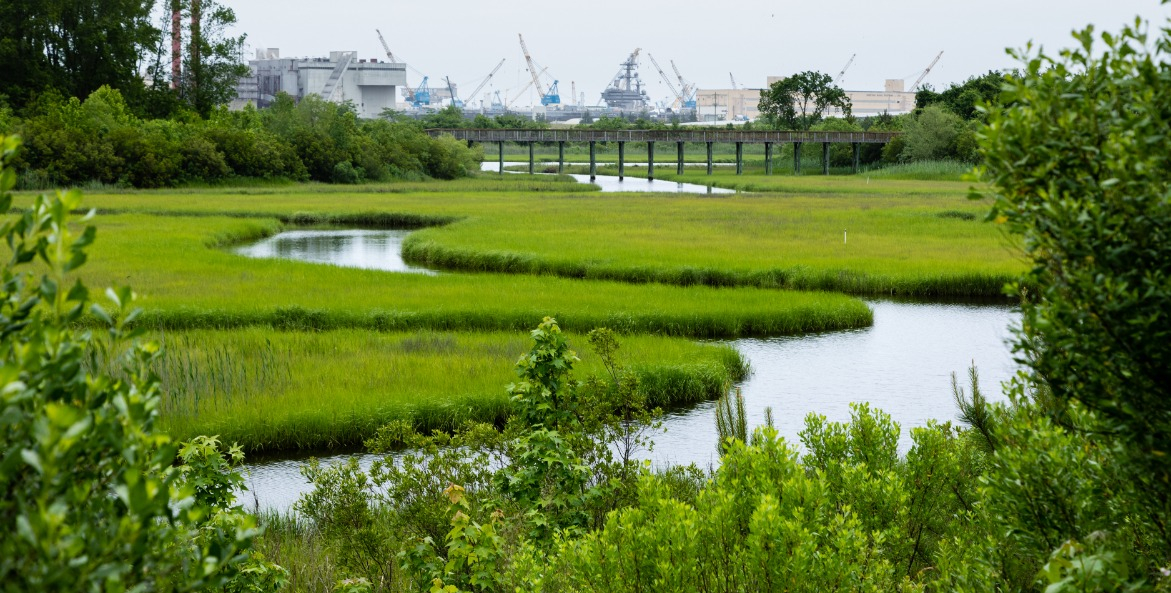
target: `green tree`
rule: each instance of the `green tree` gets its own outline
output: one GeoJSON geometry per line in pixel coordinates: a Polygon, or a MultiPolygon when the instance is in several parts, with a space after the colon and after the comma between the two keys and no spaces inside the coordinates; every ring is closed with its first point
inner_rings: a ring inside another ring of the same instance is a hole
{"type": "Polygon", "coordinates": [[[206,119],[217,106],[228,104],[236,95],[236,85],[239,78],[250,75],[250,68],[242,61],[246,35],[234,37],[227,35],[227,30],[237,23],[234,9],[214,0],[171,0],[168,4],[161,30],[154,43],[149,73],[152,79],[152,94],[165,96],[153,98],[152,104],[160,108],[153,115],[166,116],[172,114],[166,110],[181,107],[194,111],[206,119]],[[181,38],[187,41],[182,47],[180,79],[176,82],[172,78],[171,11],[177,9],[181,12],[181,38]],[[198,9],[198,27],[192,21],[192,9],[198,9]],[[174,97],[175,103],[167,102],[166,97],[174,97]]]}
{"type": "Polygon", "coordinates": [[[833,106],[840,109],[846,117],[850,115],[851,103],[845,91],[833,84],[833,79],[827,74],[811,71],[806,71],[787,77],[775,82],[761,91],[759,109],[768,123],[774,127],[798,130],[807,130],[814,124],[821,120],[825,111],[833,106]]]}
{"type": "Polygon", "coordinates": [[[150,21],[150,12],[155,4],[153,0],[92,0],[85,2],[70,0],[6,0],[0,4],[0,65],[0,87],[18,109],[23,107],[37,94],[51,88],[66,96],[85,97],[103,85],[108,85],[136,97],[143,91],[143,85],[138,75],[137,66],[143,54],[158,43],[159,31],[150,21]]]}
{"type": "Polygon", "coordinates": [[[998,71],[990,71],[984,75],[971,77],[960,84],[951,84],[948,89],[938,93],[930,88],[925,88],[916,93],[916,108],[922,109],[930,105],[938,104],[965,120],[981,119],[980,105],[987,103],[997,103],[1006,80],[1005,73],[998,71]]]}
{"type": "Polygon", "coordinates": [[[936,105],[932,105],[921,110],[904,124],[904,145],[899,159],[906,161],[937,160],[956,157],[956,141],[963,127],[962,119],[952,113],[936,105]]]}
{"type": "Polygon", "coordinates": [[[992,183],[993,220],[1021,238],[1031,271],[1012,289],[1022,300],[1022,322],[1014,349],[1028,368],[1010,387],[1014,408],[997,410],[988,441],[996,450],[985,476],[972,530],[962,533],[941,560],[942,590],[1019,590],[1047,584],[1046,592],[1168,590],[1171,549],[1171,248],[1168,235],[1171,224],[1171,69],[1171,30],[1152,37],[1140,20],[1117,34],[1103,34],[1099,45],[1093,27],[1074,33],[1079,45],[1054,56],[1028,50],[1014,53],[1025,67],[1020,76],[1009,76],[1002,99],[1014,103],[1013,109],[988,110],[988,123],[979,136],[986,164],[979,172],[992,183]]]}

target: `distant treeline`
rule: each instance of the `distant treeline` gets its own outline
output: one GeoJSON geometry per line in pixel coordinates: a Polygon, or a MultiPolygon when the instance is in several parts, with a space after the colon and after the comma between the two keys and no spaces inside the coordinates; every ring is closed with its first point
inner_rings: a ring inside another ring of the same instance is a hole
{"type": "Polygon", "coordinates": [[[326,102],[312,96],[297,102],[282,93],[267,110],[246,109],[235,112],[220,107],[204,119],[190,111],[170,119],[143,119],[134,114],[118,90],[103,86],[82,100],[47,91],[17,113],[0,104],[0,134],[20,134],[26,143],[16,162],[20,188],[28,189],[95,184],[141,188],[169,187],[188,184],[211,184],[250,179],[354,183],[395,179],[458,178],[479,170],[480,153],[453,138],[431,138],[418,121],[359,120],[353,107],[326,102]]]}

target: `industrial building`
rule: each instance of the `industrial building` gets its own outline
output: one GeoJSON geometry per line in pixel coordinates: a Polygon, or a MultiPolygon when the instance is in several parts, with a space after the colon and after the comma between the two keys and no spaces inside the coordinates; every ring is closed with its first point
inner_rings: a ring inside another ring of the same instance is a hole
{"type": "Polygon", "coordinates": [[[238,109],[249,103],[261,108],[268,106],[278,92],[284,92],[299,100],[313,93],[329,101],[339,102],[352,101],[360,117],[371,118],[378,117],[384,109],[398,109],[397,98],[398,88],[406,86],[406,64],[370,59],[359,59],[354,51],[334,51],[326,58],[280,58],[278,48],[257,50],[256,59],[248,62],[253,75],[239,79],[237,86],[237,97],[230,106],[238,109]]]}
{"type": "Polygon", "coordinates": [[[761,88],[738,88],[736,89],[698,89],[695,96],[697,120],[702,122],[725,121],[739,121],[754,120],[758,118],[760,114],[758,106],[760,98],[761,88]]]}
{"type": "MultiPolygon", "coordinates": [[[[758,106],[760,98],[761,89],[738,88],[740,89],[699,89],[696,96],[697,120],[702,121],[740,121],[757,119],[760,114],[758,106]]],[[[899,79],[886,80],[884,91],[845,91],[851,102],[851,114],[856,117],[866,117],[879,115],[885,112],[894,115],[912,112],[915,106],[915,93],[904,91],[904,81],[899,79]]],[[[835,108],[829,108],[823,115],[827,117],[842,117],[841,111],[835,108]]],[[[769,76],[767,80],[768,86],[782,79],[782,77],[769,76]]]]}
{"type": "MultiPolygon", "coordinates": [[[[886,79],[883,91],[856,91],[847,90],[846,94],[851,102],[851,113],[856,117],[865,117],[879,115],[884,112],[894,115],[908,113],[914,109],[915,103],[915,93],[905,91],[905,81],[901,79],[886,79]]],[[[834,107],[826,111],[825,115],[831,117],[839,117],[843,114],[834,107]]],[[[775,82],[780,80],[784,77],[769,76],[766,83],[771,86],[775,82]]]]}

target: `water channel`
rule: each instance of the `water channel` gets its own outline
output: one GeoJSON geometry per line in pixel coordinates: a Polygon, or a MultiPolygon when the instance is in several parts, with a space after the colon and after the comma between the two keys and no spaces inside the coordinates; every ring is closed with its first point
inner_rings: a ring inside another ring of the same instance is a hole
{"type": "MultiPolygon", "coordinates": [[[[644,178],[628,177],[620,180],[617,176],[597,175],[594,181],[590,181],[589,175],[570,174],[577,182],[587,184],[591,183],[600,187],[602,192],[632,192],[681,193],[717,195],[735,194],[735,190],[704,185],[660,180],[649,180],[644,178]]],[[[497,161],[482,162],[481,171],[494,172],[499,171],[499,165],[497,161]]],[[[507,173],[511,173],[506,169],[511,166],[527,166],[527,162],[513,162],[505,161],[504,165],[507,173]]],[[[556,165],[556,162],[536,162],[536,166],[542,168],[551,165],[556,165]]],[[[567,163],[565,165],[588,165],[588,163],[567,163]]],[[[634,165],[628,164],[627,167],[634,168],[634,165]]]]}
{"type": "Polygon", "coordinates": [[[289,259],[340,266],[396,272],[418,273],[432,275],[437,273],[429,269],[408,264],[401,257],[402,242],[410,230],[371,230],[349,229],[345,230],[298,230],[286,231],[251,244],[238,247],[233,250],[237,254],[254,258],[266,258],[289,259]]]}
{"type": "MultiPolygon", "coordinates": [[[[951,373],[957,373],[966,386],[966,369],[974,363],[979,370],[983,392],[992,400],[1002,399],[1000,385],[1016,371],[1006,342],[1020,315],[1014,307],[1003,304],[920,302],[869,300],[874,313],[874,326],[862,329],[780,338],[730,340],[752,366],[752,375],[739,386],[745,397],[750,426],[763,423],[765,407],[772,407],[780,434],[795,444],[807,414],[817,413],[833,421],[849,421],[849,402],[866,402],[890,414],[903,430],[900,448],[905,451],[910,445],[909,428],[925,425],[928,420],[954,420],[956,413],[951,390],[951,373]]],[[[410,266],[401,260],[400,248],[407,231],[316,230],[284,232],[236,251],[251,257],[275,257],[405,273],[435,273],[410,266]]],[[[717,463],[714,402],[670,413],[663,421],[664,432],[654,436],[654,450],[641,454],[655,465],[695,463],[707,469],[717,463]]],[[[287,509],[309,487],[299,473],[300,459],[258,461],[250,464],[243,501],[250,506],[254,501],[264,508],[287,509]]],[[[337,462],[351,455],[335,455],[322,461],[337,462]]],[[[366,467],[374,458],[359,456],[366,467]]]]}

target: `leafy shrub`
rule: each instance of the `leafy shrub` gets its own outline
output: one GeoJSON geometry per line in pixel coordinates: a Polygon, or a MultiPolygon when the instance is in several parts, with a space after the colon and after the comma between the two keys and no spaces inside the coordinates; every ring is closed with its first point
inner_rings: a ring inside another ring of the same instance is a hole
{"type": "Polygon", "coordinates": [[[427,176],[449,180],[478,172],[481,153],[451,139],[431,139],[416,122],[359,121],[351,106],[337,105],[312,97],[296,103],[283,94],[264,112],[249,108],[240,112],[214,111],[206,121],[188,113],[174,120],[140,120],[130,113],[118,91],[103,87],[83,101],[48,94],[31,107],[25,120],[14,120],[4,111],[4,125],[19,131],[28,138],[27,150],[17,165],[27,179],[24,185],[81,185],[92,182],[147,188],[214,182],[232,176],[351,183],[392,178],[419,179],[427,176]]]}
{"type": "MultiPolygon", "coordinates": [[[[187,471],[173,467],[178,448],[153,430],[160,399],[158,384],[150,368],[159,351],[156,343],[142,342],[129,326],[137,316],[130,289],[108,290],[112,309],[90,304],[88,289],[69,277],[86,262],[86,249],[96,237],[93,226],[76,227],[69,213],[80,206],[80,193],[73,191],[38,197],[29,208],[0,227],[12,254],[4,266],[0,303],[0,407],[0,444],[5,452],[0,468],[0,522],[7,536],[0,538],[0,580],[8,590],[63,591],[134,590],[187,591],[221,588],[240,590],[260,583],[240,571],[250,563],[277,571],[247,553],[256,532],[251,518],[219,505],[225,495],[213,477],[215,462],[191,465],[187,471]],[[104,326],[101,332],[74,329],[88,313],[104,326]]],[[[9,211],[16,172],[6,166],[19,145],[14,138],[0,138],[0,211],[9,211]]]]}
{"type": "Polygon", "coordinates": [[[355,168],[348,160],[335,164],[331,178],[332,183],[345,184],[357,184],[364,180],[364,170],[361,168],[355,168]]]}

